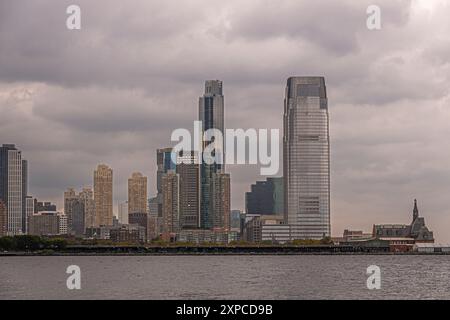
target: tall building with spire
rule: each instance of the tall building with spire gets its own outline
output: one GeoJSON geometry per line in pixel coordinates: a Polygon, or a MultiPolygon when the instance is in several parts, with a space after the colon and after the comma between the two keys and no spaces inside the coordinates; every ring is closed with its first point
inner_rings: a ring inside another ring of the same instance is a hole
{"type": "MultiPolygon", "coordinates": [[[[202,123],[203,130],[202,137],[207,130],[211,129],[215,129],[221,132],[223,137],[225,128],[224,121],[224,104],[223,85],[222,81],[216,80],[209,80],[205,82],[205,91],[203,96],[199,98],[199,119],[202,123]]],[[[218,144],[216,139],[215,144],[215,154],[223,159],[222,163],[207,164],[202,160],[201,171],[201,194],[200,217],[200,226],[206,229],[210,229],[214,227],[215,213],[214,214],[215,206],[213,202],[214,197],[221,197],[221,195],[215,194],[219,191],[214,190],[213,176],[218,173],[223,173],[225,169],[224,159],[225,157],[223,149],[224,141],[222,145],[218,144]]],[[[207,141],[202,139],[202,152],[213,141],[207,141]]]]}
{"type": "Polygon", "coordinates": [[[106,226],[113,226],[113,170],[105,164],[100,164],[94,172],[94,191],[95,213],[95,227],[106,226]]]}
{"type": "Polygon", "coordinates": [[[284,176],[284,207],[286,223],[293,226],[294,233],[293,238],[302,239],[320,239],[330,235],[330,151],[328,102],[324,77],[292,77],[287,80],[284,107],[283,162],[284,176]]]}

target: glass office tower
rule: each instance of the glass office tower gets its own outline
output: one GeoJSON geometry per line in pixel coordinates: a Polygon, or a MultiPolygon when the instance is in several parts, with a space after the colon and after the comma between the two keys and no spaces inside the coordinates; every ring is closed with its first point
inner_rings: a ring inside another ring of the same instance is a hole
{"type": "Polygon", "coordinates": [[[326,236],[330,236],[330,156],[328,104],[324,77],[290,77],[287,82],[284,110],[284,130],[283,139],[285,202],[285,221],[292,226],[292,239],[320,239],[326,236]]]}
{"type": "MultiPolygon", "coordinates": [[[[202,134],[209,129],[215,129],[220,130],[224,135],[224,101],[222,81],[216,80],[209,80],[205,82],[205,93],[199,100],[199,120],[202,122],[203,130],[202,134]]],[[[200,222],[200,227],[208,229],[214,227],[214,211],[212,199],[213,199],[215,190],[212,181],[213,175],[220,172],[224,172],[224,164],[210,164],[202,163],[201,168],[201,193],[200,222]]],[[[203,141],[202,146],[203,149],[212,142],[208,141],[203,141]]],[[[223,146],[215,149],[223,153],[223,146]]]]}

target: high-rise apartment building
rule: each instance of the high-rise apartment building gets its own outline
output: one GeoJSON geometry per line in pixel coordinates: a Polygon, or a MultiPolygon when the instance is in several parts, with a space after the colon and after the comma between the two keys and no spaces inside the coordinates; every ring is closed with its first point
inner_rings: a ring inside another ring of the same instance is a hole
{"type": "MultiPolygon", "coordinates": [[[[217,129],[224,135],[224,104],[223,85],[222,81],[216,80],[209,80],[205,82],[205,91],[203,96],[199,98],[199,119],[202,123],[203,130],[202,135],[209,129],[217,129]]],[[[223,172],[225,168],[224,161],[225,156],[223,150],[223,145],[218,145],[215,140],[215,154],[223,158],[223,163],[206,164],[202,160],[201,171],[201,186],[200,227],[208,229],[213,228],[214,210],[212,201],[214,194],[212,180],[214,173],[223,172]]],[[[202,145],[203,150],[213,141],[207,141],[203,140],[202,145]]]]}
{"type": "Polygon", "coordinates": [[[82,190],[79,194],[79,198],[82,203],[83,203],[84,211],[84,216],[85,220],[84,224],[86,229],[87,228],[94,227],[96,222],[95,219],[95,210],[94,193],[91,187],[86,187],[82,189],[82,190]]]}
{"type": "Polygon", "coordinates": [[[176,172],[178,173],[180,181],[180,227],[183,229],[195,229],[200,227],[200,202],[201,198],[200,172],[200,165],[198,161],[198,155],[193,151],[189,152],[185,152],[181,155],[178,155],[176,168],[176,172]]]}
{"type": "Polygon", "coordinates": [[[213,229],[220,229],[224,231],[230,231],[230,209],[231,211],[230,202],[230,175],[225,173],[213,173],[211,183],[213,192],[211,202],[212,200],[212,217],[211,221],[213,229]]]}
{"type": "Polygon", "coordinates": [[[330,157],[328,103],[324,77],[292,77],[287,80],[284,107],[284,129],[283,144],[284,166],[284,186],[285,197],[284,206],[286,223],[293,226],[294,238],[303,239],[319,239],[330,235],[330,157]]]}
{"type": "Polygon", "coordinates": [[[147,178],[140,173],[135,171],[128,180],[128,214],[137,213],[147,213],[147,200],[148,202],[147,193],[147,178]]]}
{"type": "Polygon", "coordinates": [[[170,240],[174,238],[176,233],[178,233],[180,229],[180,201],[179,197],[180,193],[180,179],[178,174],[174,171],[170,170],[162,176],[161,182],[163,203],[162,230],[163,239],[170,240]]]}
{"type": "Polygon", "coordinates": [[[106,165],[100,164],[94,172],[94,190],[95,212],[95,227],[106,226],[113,226],[113,170],[106,165]]]}
{"type": "Polygon", "coordinates": [[[171,170],[176,170],[176,162],[173,162],[172,156],[173,150],[172,148],[163,148],[157,150],[157,190],[158,212],[158,217],[162,219],[162,176],[166,173],[171,170]]]}

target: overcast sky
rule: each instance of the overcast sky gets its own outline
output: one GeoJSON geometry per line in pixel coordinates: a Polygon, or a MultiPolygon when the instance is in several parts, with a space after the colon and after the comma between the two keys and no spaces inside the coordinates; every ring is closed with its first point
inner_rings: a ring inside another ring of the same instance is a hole
{"type": "MultiPolygon", "coordinates": [[[[140,171],[149,177],[149,197],[156,193],[156,148],[171,146],[170,135],[175,128],[191,128],[197,117],[198,97],[203,94],[204,79],[219,79],[224,81],[226,128],[282,128],[283,98],[286,79],[290,76],[314,75],[325,76],[329,97],[332,181],[332,235],[341,235],[344,228],[371,230],[374,223],[410,223],[413,198],[418,198],[421,213],[439,241],[450,242],[450,17],[450,2],[437,0],[407,1],[382,0],[290,1],[239,0],[223,1],[124,1],[0,0],[0,143],[16,143],[30,163],[30,193],[39,199],[56,202],[61,209],[64,188],[92,186],[93,171],[98,163],[106,163],[114,169],[114,192],[115,204],[126,199],[127,179],[133,171],[140,171]],[[82,30],[72,32],[66,28],[66,6],[76,3],[82,10],[82,30]],[[370,32],[366,26],[366,9],[369,4],[378,4],[382,11],[382,30],[370,32]]],[[[255,181],[260,179],[258,166],[229,166],[232,179],[232,208],[244,209],[244,194],[255,181]]]]}

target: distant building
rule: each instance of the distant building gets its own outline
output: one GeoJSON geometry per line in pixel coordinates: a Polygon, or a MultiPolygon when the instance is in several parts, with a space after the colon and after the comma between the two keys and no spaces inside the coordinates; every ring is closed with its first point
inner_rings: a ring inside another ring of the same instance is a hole
{"type": "Polygon", "coordinates": [[[94,190],[95,212],[95,227],[104,226],[113,226],[113,170],[106,165],[100,164],[94,172],[94,190]]]}
{"type": "Polygon", "coordinates": [[[225,173],[219,173],[221,172],[212,174],[211,184],[212,188],[212,198],[211,196],[213,213],[212,216],[212,229],[220,229],[224,231],[230,231],[230,222],[231,200],[231,194],[230,175],[225,173]]]}
{"type": "Polygon", "coordinates": [[[177,236],[177,241],[182,242],[186,242],[198,244],[205,243],[215,243],[226,244],[238,240],[238,232],[228,232],[219,230],[217,231],[205,229],[195,229],[193,230],[181,230],[177,236]]]}
{"type": "Polygon", "coordinates": [[[285,221],[295,229],[294,236],[299,239],[321,239],[331,235],[330,216],[330,148],[328,102],[324,77],[290,77],[287,82],[284,107],[283,168],[284,189],[285,199],[284,205],[285,221]]]}
{"type": "Polygon", "coordinates": [[[230,215],[230,229],[231,231],[235,231],[240,233],[241,222],[241,218],[242,214],[243,214],[241,210],[231,210],[230,215]]]}
{"type": "Polygon", "coordinates": [[[134,172],[128,180],[128,214],[135,213],[147,213],[147,177],[143,176],[140,172],[134,172]]]}
{"type": "Polygon", "coordinates": [[[265,181],[257,181],[255,184],[251,185],[251,191],[246,193],[246,212],[250,214],[272,215],[280,215],[284,214],[284,191],[283,178],[269,178],[265,181]]]}
{"type": "Polygon", "coordinates": [[[55,212],[52,211],[48,212],[40,212],[31,216],[29,223],[29,235],[46,236],[59,235],[63,234],[67,234],[67,221],[65,215],[55,212]]]}
{"type": "Polygon", "coordinates": [[[78,194],[73,188],[69,188],[68,190],[64,192],[64,212],[67,217],[68,230],[69,234],[77,236],[82,236],[85,234],[86,224],[86,215],[87,211],[88,199],[85,198],[86,194],[83,195],[82,193],[78,194]]]}
{"type": "Polygon", "coordinates": [[[409,238],[414,240],[413,244],[414,243],[434,243],[434,239],[433,232],[428,229],[425,224],[425,219],[419,216],[419,212],[417,204],[417,200],[414,200],[414,204],[413,215],[412,223],[408,225],[396,224],[390,224],[374,225],[372,236],[378,238],[382,239],[395,238],[409,238]]]}
{"type": "Polygon", "coordinates": [[[146,241],[147,236],[148,232],[148,215],[145,211],[144,213],[139,212],[129,213],[129,224],[132,225],[132,224],[140,226],[145,230],[145,237],[144,241],[146,241]]]}
{"type": "Polygon", "coordinates": [[[58,222],[59,234],[62,235],[67,235],[68,233],[68,227],[67,216],[66,215],[61,213],[57,213],[58,218],[58,222]]]}
{"type": "Polygon", "coordinates": [[[170,241],[176,238],[176,233],[178,233],[180,229],[180,201],[179,197],[180,193],[179,186],[179,175],[173,171],[169,171],[162,176],[163,217],[162,215],[163,223],[163,230],[162,234],[165,241],[170,241]]]}
{"type": "Polygon", "coordinates": [[[153,197],[155,198],[150,198],[148,201],[148,210],[149,214],[148,219],[148,240],[150,241],[157,238],[161,233],[162,235],[162,217],[158,217],[158,197],[153,197]]]}
{"type": "Polygon", "coordinates": [[[27,179],[28,169],[27,161],[22,159],[22,154],[20,150],[18,150],[14,144],[3,144],[0,148],[0,198],[6,206],[8,217],[7,221],[8,235],[20,235],[26,233],[26,227],[27,223],[26,218],[26,202],[28,178],[27,179]]]}
{"type": "Polygon", "coordinates": [[[56,205],[50,202],[43,202],[39,201],[36,199],[34,199],[34,213],[37,213],[43,211],[57,211],[57,209],[56,205]]]}
{"type": "Polygon", "coordinates": [[[84,221],[85,228],[94,226],[96,222],[95,215],[95,210],[94,193],[91,187],[86,187],[82,189],[82,191],[78,194],[80,200],[83,204],[84,208],[84,212],[85,222],[84,221]]]}
{"type": "Polygon", "coordinates": [[[193,152],[185,152],[182,154],[178,155],[177,160],[176,171],[179,176],[180,184],[180,227],[183,229],[194,229],[200,227],[200,199],[201,201],[200,193],[201,189],[200,180],[200,165],[198,162],[198,155],[193,152]]]}
{"type": "Polygon", "coordinates": [[[141,226],[133,224],[127,225],[121,225],[117,227],[111,228],[110,231],[109,239],[115,242],[123,242],[140,243],[144,243],[146,238],[145,233],[145,228],[141,226]]]}
{"type": "Polygon", "coordinates": [[[363,231],[357,230],[346,230],[348,229],[344,230],[343,237],[344,241],[349,241],[357,239],[357,240],[366,239],[370,239],[374,236],[370,233],[364,233],[363,231]]]}
{"type": "Polygon", "coordinates": [[[256,243],[263,241],[279,241],[277,234],[280,230],[284,233],[284,231],[278,228],[275,230],[272,228],[266,228],[264,233],[263,231],[265,226],[278,226],[284,224],[284,217],[281,215],[258,215],[247,221],[245,225],[244,232],[243,240],[256,243]]]}
{"type": "Polygon", "coordinates": [[[118,208],[118,218],[120,223],[123,224],[127,224],[129,223],[128,210],[128,201],[123,202],[119,203],[118,208]]]}
{"type": "Polygon", "coordinates": [[[26,219],[24,221],[26,227],[25,231],[25,235],[29,233],[29,221],[30,217],[34,214],[34,205],[35,199],[31,196],[27,196],[25,199],[25,215],[26,219]]]}
{"type": "MultiPolygon", "coordinates": [[[[176,171],[176,162],[173,161],[172,156],[173,150],[172,148],[163,148],[157,150],[157,197],[156,195],[158,206],[158,217],[162,219],[163,209],[163,197],[162,193],[163,193],[162,179],[163,175],[171,171],[176,171]]],[[[173,158],[176,158],[176,155],[174,155],[173,158]]]]}
{"type": "MultiPolygon", "coordinates": [[[[202,152],[213,142],[203,138],[206,131],[214,129],[219,131],[223,134],[225,133],[224,116],[224,105],[223,82],[219,80],[206,80],[204,94],[199,99],[199,119],[202,123],[202,130],[201,134],[202,144],[202,152]]],[[[214,198],[220,196],[214,189],[213,177],[216,174],[225,172],[225,164],[216,162],[209,164],[203,161],[201,165],[201,180],[200,227],[206,229],[215,228],[219,220],[224,220],[218,216],[222,213],[215,213],[217,206],[213,205],[214,198]]],[[[223,146],[215,143],[214,148],[214,155],[225,158],[223,146]]],[[[223,208],[219,209],[223,212],[223,208]]]]}
{"type": "Polygon", "coordinates": [[[5,204],[1,199],[0,201],[0,237],[8,236],[7,235],[7,219],[8,217],[7,212],[7,208],[5,204]]]}

